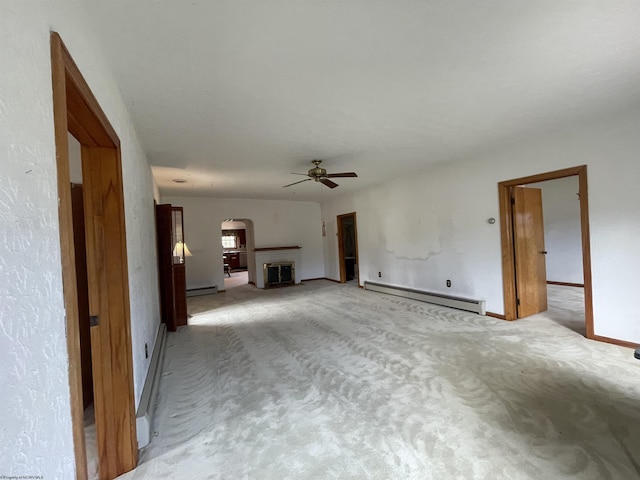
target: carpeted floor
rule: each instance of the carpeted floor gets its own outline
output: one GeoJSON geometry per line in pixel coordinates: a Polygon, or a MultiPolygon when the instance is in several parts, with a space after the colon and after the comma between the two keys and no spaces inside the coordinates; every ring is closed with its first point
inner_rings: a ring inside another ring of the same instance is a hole
{"type": "Polygon", "coordinates": [[[640,362],[634,360],[632,350],[587,340],[542,314],[512,323],[324,281],[316,281],[285,288],[260,291],[249,285],[231,289],[225,294],[189,298],[190,325],[169,336],[159,393],[154,439],[141,453],[139,467],[121,478],[136,479],[629,479],[640,478],[640,362]]]}

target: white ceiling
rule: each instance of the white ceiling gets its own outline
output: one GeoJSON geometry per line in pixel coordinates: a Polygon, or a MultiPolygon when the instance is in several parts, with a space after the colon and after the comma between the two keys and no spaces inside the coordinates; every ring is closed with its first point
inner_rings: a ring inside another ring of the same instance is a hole
{"type": "Polygon", "coordinates": [[[288,172],[307,172],[314,158],[325,159],[323,166],[330,172],[357,171],[359,178],[336,179],[340,187],[322,192],[324,199],[410,173],[433,163],[470,157],[497,144],[516,140],[543,128],[551,128],[631,104],[640,105],[640,1],[450,1],[197,1],[97,1],[85,2],[96,33],[130,109],[162,194],[320,200],[321,185],[310,181],[283,190],[282,186],[300,179],[288,172]],[[171,182],[174,177],[188,180],[183,185],[171,182]]]}

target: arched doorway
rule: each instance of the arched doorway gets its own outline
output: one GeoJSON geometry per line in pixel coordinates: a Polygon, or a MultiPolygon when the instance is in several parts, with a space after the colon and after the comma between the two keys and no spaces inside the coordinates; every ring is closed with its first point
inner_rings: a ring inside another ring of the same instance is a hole
{"type": "Polygon", "coordinates": [[[252,220],[248,219],[233,219],[229,218],[221,222],[221,238],[223,250],[224,280],[224,289],[233,288],[248,284],[255,284],[255,277],[256,273],[255,264],[255,256],[254,225],[252,220]]]}

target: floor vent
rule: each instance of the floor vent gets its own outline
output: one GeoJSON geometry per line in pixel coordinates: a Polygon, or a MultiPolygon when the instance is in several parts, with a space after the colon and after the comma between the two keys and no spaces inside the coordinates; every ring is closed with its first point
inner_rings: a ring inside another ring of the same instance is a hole
{"type": "Polygon", "coordinates": [[[365,289],[371,291],[393,295],[420,301],[477,313],[481,315],[486,315],[486,302],[483,300],[476,300],[433,293],[391,285],[387,285],[370,282],[365,282],[365,289]]]}
{"type": "Polygon", "coordinates": [[[162,362],[166,340],[166,324],[161,323],[158,332],[150,364],[136,416],[136,421],[138,448],[141,449],[150,443],[152,431],[153,409],[155,403],[155,398],[159,383],[159,380],[162,368],[162,362]]]}

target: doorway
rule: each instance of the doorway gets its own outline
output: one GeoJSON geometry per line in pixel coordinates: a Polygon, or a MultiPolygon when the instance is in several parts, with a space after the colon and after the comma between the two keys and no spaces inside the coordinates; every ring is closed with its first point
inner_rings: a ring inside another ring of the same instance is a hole
{"type": "Polygon", "coordinates": [[[61,259],[69,364],[70,399],[77,479],[87,479],[87,466],[83,411],[82,357],[80,323],[89,324],[94,404],[100,478],[111,479],[134,468],[138,458],[135,415],[126,239],[120,146],[118,137],[57,33],[52,32],[51,37],[53,104],[58,186],[61,259]],[[69,156],[69,133],[81,144],[83,218],[86,247],[86,284],[88,295],[88,313],[80,314],[77,263],[82,261],[81,247],[74,238],[72,196],[69,156]]]}
{"type": "Polygon", "coordinates": [[[356,212],[345,214],[337,216],[338,248],[339,252],[340,283],[348,283],[352,282],[359,287],[358,249],[356,212]]]}
{"type": "Polygon", "coordinates": [[[584,289],[585,330],[587,338],[594,338],[590,249],[587,178],[587,166],[580,166],[506,181],[498,183],[499,194],[504,300],[505,320],[513,320],[534,314],[547,309],[547,283],[545,261],[547,253],[544,243],[544,235],[539,224],[542,219],[537,220],[538,212],[542,207],[540,190],[535,188],[527,188],[523,186],[577,175],[578,185],[581,248],[582,252],[582,273],[584,289]]]}
{"type": "Polygon", "coordinates": [[[255,253],[254,228],[253,221],[249,219],[225,219],[221,224],[222,255],[224,279],[224,290],[235,288],[248,284],[255,284],[255,277],[256,273],[255,262],[255,253]]]}

